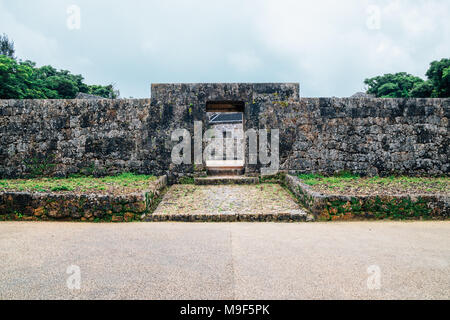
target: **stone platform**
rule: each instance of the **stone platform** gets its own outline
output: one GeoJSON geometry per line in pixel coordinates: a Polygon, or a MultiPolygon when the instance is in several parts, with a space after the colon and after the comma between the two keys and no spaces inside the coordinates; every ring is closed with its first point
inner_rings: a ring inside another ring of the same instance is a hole
{"type": "Polygon", "coordinates": [[[106,192],[94,191],[78,193],[70,191],[68,192],[36,192],[0,191],[0,221],[7,220],[40,221],[56,220],[63,221],[96,221],[115,222],[134,221],[141,220],[149,212],[154,208],[161,193],[167,187],[167,176],[162,176],[150,183],[146,189],[139,192],[127,193],[119,193],[115,194],[106,192]]]}
{"type": "Polygon", "coordinates": [[[390,219],[413,220],[430,220],[432,219],[443,220],[450,218],[450,198],[449,194],[420,194],[415,193],[409,194],[394,194],[387,192],[383,194],[372,194],[368,195],[352,194],[341,195],[339,194],[328,194],[315,191],[309,186],[302,182],[298,177],[290,175],[286,175],[284,181],[285,184],[297,198],[300,203],[319,221],[354,220],[375,220],[390,219]]]}
{"type": "Polygon", "coordinates": [[[173,221],[202,222],[211,221],[215,222],[260,221],[281,221],[285,222],[294,221],[305,221],[310,220],[310,216],[299,206],[289,192],[277,184],[261,184],[259,185],[210,185],[206,186],[194,185],[175,185],[170,188],[153,214],[147,216],[146,221],[173,221]]]}

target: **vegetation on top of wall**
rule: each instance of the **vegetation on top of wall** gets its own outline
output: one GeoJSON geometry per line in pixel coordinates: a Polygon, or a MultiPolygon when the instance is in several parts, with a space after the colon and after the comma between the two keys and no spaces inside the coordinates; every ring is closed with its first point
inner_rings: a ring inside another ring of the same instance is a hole
{"type": "Polygon", "coordinates": [[[450,177],[417,177],[401,176],[397,177],[393,176],[387,177],[361,177],[357,175],[346,172],[339,175],[327,177],[315,174],[301,174],[297,176],[306,184],[312,187],[313,190],[327,194],[340,194],[344,195],[353,194],[365,194],[369,195],[380,194],[403,194],[407,193],[414,194],[450,194],[450,177]]]}
{"type": "Polygon", "coordinates": [[[33,179],[4,179],[0,180],[0,191],[17,191],[40,192],[61,192],[68,191],[76,193],[89,192],[105,192],[119,194],[140,191],[148,189],[150,184],[156,180],[156,176],[146,175],[136,175],[132,173],[123,173],[119,175],[97,178],[90,176],[73,175],[67,178],[60,178],[52,177],[33,179]]]}
{"type": "Polygon", "coordinates": [[[450,59],[445,59],[445,58],[438,61],[433,61],[426,73],[427,80],[412,75],[405,72],[401,72],[393,74],[386,74],[367,79],[363,82],[368,86],[367,93],[375,95],[376,97],[385,98],[441,98],[450,97],[450,59]]]}

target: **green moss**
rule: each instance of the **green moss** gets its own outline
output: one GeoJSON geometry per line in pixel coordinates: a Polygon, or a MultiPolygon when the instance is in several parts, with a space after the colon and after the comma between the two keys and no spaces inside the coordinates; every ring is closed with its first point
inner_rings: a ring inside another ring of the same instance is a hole
{"type": "Polygon", "coordinates": [[[261,184],[262,183],[278,183],[276,184],[284,183],[285,175],[284,173],[280,173],[280,172],[274,175],[270,175],[260,176],[259,180],[261,184]]]}
{"type": "Polygon", "coordinates": [[[43,175],[48,175],[52,173],[56,165],[53,163],[54,159],[54,155],[49,155],[45,157],[33,157],[29,159],[28,159],[23,162],[29,175],[31,178],[45,176],[43,175]]]}
{"type": "Polygon", "coordinates": [[[272,103],[275,105],[279,105],[283,107],[287,107],[289,106],[289,102],[285,101],[276,101],[272,103]]]}
{"type": "MultiPolygon", "coordinates": [[[[70,186],[61,185],[63,186],[59,186],[53,187],[52,186],[51,191],[72,191],[73,189],[73,187],[68,187],[70,186]]],[[[44,188],[40,188],[40,190],[45,190],[44,188]]]]}
{"type": "Polygon", "coordinates": [[[360,177],[360,175],[352,173],[352,172],[345,170],[337,172],[333,175],[334,177],[344,179],[348,179],[352,180],[359,179],[360,177]]]}
{"type": "Polygon", "coordinates": [[[191,177],[183,176],[185,177],[181,177],[178,182],[180,184],[194,184],[194,179],[195,178],[191,177]]]}
{"type": "Polygon", "coordinates": [[[167,186],[166,188],[162,189],[158,197],[154,197],[153,196],[152,201],[147,208],[147,214],[152,214],[156,209],[162,200],[164,195],[167,193],[168,189],[167,186]]]}
{"type": "Polygon", "coordinates": [[[305,207],[311,209],[314,203],[314,197],[310,196],[305,192],[303,190],[300,186],[297,189],[297,193],[298,195],[296,197],[300,204],[301,204],[305,207]]]}

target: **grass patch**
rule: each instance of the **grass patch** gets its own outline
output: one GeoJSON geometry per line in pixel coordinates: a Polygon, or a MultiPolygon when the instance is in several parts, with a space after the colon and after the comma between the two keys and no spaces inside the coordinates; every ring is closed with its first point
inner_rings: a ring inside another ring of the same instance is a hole
{"type": "Polygon", "coordinates": [[[178,182],[180,184],[192,184],[192,186],[195,182],[194,178],[193,177],[183,176],[185,177],[181,177],[178,182]]]}
{"type": "Polygon", "coordinates": [[[0,180],[0,191],[16,191],[39,192],[67,192],[69,191],[78,193],[91,192],[106,192],[110,193],[129,192],[134,192],[148,189],[150,183],[158,179],[154,176],[148,175],[137,175],[130,173],[124,173],[119,175],[97,178],[90,176],[73,175],[66,178],[57,178],[53,177],[30,179],[7,179],[0,180]]]}
{"type": "Polygon", "coordinates": [[[297,176],[306,184],[312,187],[313,190],[324,193],[343,194],[362,194],[366,195],[377,194],[403,194],[407,193],[424,194],[450,194],[450,177],[410,177],[406,176],[372,177],[362,177],[346,172],[328,177],[316,174],[301,174],[297,176]]]}

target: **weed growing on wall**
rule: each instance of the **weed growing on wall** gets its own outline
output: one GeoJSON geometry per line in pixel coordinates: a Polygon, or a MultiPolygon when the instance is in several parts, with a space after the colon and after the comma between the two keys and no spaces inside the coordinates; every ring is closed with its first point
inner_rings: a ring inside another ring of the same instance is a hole
{"type": "Polygon", "coordinates": [[[51,175],[55,166],[54,162],[53,164],[54,159],[54,155],[50,155],[42,158],[37,157],[33,157],[29,160],[25,160],[24,163],[26,167],[26,171],[29,172],[29,177],[32,178],[46,176],[51,175]]]}

